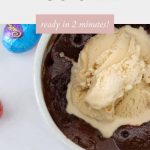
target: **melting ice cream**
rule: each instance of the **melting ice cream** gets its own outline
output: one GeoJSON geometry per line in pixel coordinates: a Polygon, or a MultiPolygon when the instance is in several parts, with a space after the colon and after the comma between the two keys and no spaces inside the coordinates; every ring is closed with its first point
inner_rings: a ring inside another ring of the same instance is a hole
{"type": "Polygon", "coordinates": [[[73,64],[71,76],[71,80],[68,86],[67,95],[68,104],[67,107],[67,112],[75,115],[81,118],[96,128],[102,133],[104,137],[110,137],[116,129],[122,125],[130,124],[131,125],[139,125],[150,120],[150,76],[150,37],[143,28],[136,29],[129,26],[126,26],[119,29],[115,29],[114,33],[110,35],[97,35],[90,39],[80,53],[79,58],[77,64],[75,61],[73,64]]]}

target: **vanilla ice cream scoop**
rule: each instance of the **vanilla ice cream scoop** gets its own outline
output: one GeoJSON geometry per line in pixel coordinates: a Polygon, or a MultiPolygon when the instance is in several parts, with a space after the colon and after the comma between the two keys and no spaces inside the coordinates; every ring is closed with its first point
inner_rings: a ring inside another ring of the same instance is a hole
{"type": "Polygon", "coordinates": [[[75,115],[83,119],[94,127],[98,129],[102,133],[104,137],[110,137],[116,129],[122,125],[128,124],[133,125],[139,125],[150,120],[150,115],[146,115],[150,113],[150,89],[149,85],[150,81],[150,37],[143,28],[136,29],[129,26],[125,26],[119,29],[115,29],[114,33],[110,35],[97,35],[89,40],[84,48],[81,52],[77,63],[74,62],[72,69],[71,80],[68,86],[67,95],[68,104],[67,107],[67,112],[75,115]]]}

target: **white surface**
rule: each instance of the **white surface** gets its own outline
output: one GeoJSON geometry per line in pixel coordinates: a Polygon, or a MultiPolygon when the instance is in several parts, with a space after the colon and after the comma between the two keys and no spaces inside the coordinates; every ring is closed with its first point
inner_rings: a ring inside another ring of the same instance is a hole
{"type": "Polygon", "coordinates": [[[1,0],[0,11],[0,23],[35,23],[35,15],[38,14],[77,14],[75,13],[82,14],[109,14],[111,13],[115,15],[115,23],[150,23],[149,13],[150,1],[150,0],[82,0],[84,1],[78,0],[1,0]]]}
{"type": "Polygon", "coordinates": [[[45,122],[41,115],[35,98],[33,86],[33,60],[35,49],[26,53],[22,54],[13,54],[9,52],[3,47],[1,42],[2,34],[2,26],[0,26],[0,98],[4,105],[4,115],[0,121],[0,149],[5,150],[68,150],[68,148],[55,137],[51,132],[49,126],[45,122]]]}

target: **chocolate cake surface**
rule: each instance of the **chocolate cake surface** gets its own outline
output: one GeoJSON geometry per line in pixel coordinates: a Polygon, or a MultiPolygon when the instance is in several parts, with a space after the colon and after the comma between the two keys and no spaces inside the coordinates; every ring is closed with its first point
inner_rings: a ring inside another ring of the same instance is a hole
{"type": "MultiPolygon", "coordinates": [[[[70,60],[60,56],[60,53],[75,61],[77,61],[80,52],[83,48],[88,39],[89,39],[94,35],[90,34],[66,34],[62,35],[58,35],[57,39],[54,43],[50,51],[47,55],[44,61],[42,73],[42,77],[43,91],[46,104],[50,114],[58,127],[68,138],[80,146],[88,150],[150,150],[150,122],[145,123],[140,126],[132,126],[128,125],[122,126],[116,130],[111,138],[103,138],[102,134],[98,130],[94,128],[83,120],[73,115],[68,114],[66,111],[66,107],[67,103],[66,96],[67,86],[70,80],[72,63],[70,60]]],[[[150,34],[150,25],[131,25],[135,27],[143,26],[146,31],[150,34]]],[[[118,28],[124,25],[116,25],[117,29],[118,28]]]]}

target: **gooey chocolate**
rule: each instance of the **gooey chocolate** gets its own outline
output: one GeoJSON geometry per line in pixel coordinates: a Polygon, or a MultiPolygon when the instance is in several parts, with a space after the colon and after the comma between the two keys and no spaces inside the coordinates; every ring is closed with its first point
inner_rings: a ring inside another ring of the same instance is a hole
{"type": "MultiPolygon", "coordinates": [[[[122,126],[115,131],[112,137],[107,139],[103,138],[100,132],[96,129],[91,126],[83,120],[67,113],[66,110],[66,106],[67,102],[66,97],[67,86],[70,80],[71,71],[72,63],[69,59],[65,59],[64,57],[60,57],[60,53],[64,52],[65,56],[66,56],[75,61],[77,61],[80,52],[83,48],[88,39],[94,35],[91,34],[68,34],[64,35],[58,35],[50,51],[45,58],[42,73],[43,91],[47,107],[52,117],[56,124],[63,133],[70,139],[77,144],[84,148],[88,150],[150,150],[150,122],[144,124],[140,126],[129,126],[131,125],[122,126]]],[[[143,26],[145,30],[149,33],[150,31],[150,25],[131,25],[135,27],[143,26]]],[[[124,25],[116,25],[116,27],[120,27],[124,25]]]]}

